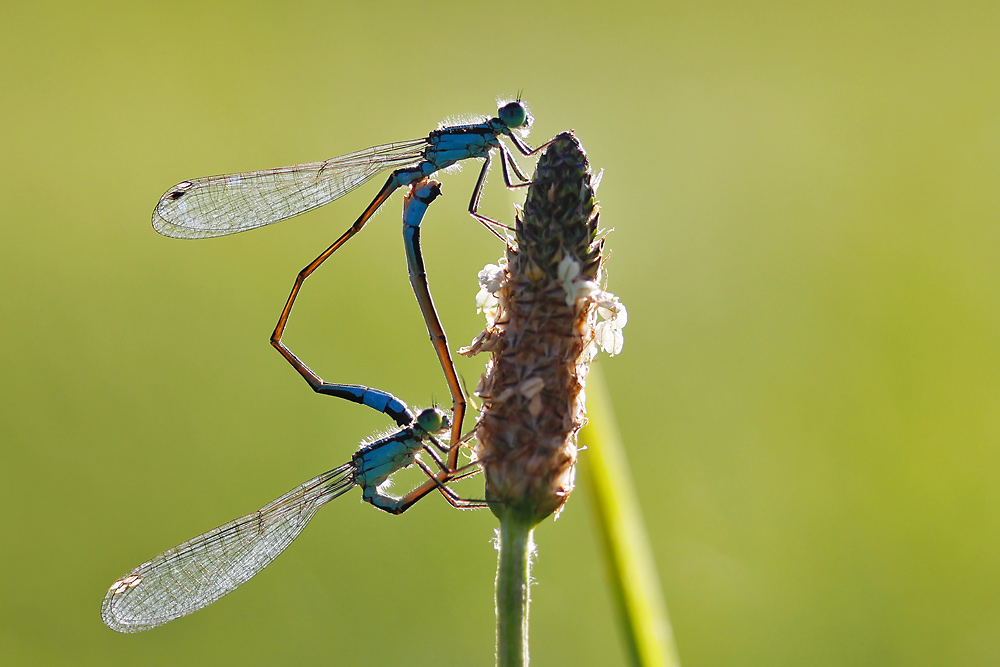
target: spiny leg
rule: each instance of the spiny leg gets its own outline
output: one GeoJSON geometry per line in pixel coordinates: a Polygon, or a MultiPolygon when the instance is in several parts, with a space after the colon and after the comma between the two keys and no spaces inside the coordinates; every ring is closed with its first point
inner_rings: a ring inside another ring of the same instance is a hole
{"type": "MultiPolygon", "coordinates": [[[[460,479],[478,472],[478,468],[474,472],[455,476],[459,473],[474,467],[478,467],[478,460],[472,460],[467,464],[461,466],[457,466],[457,455],[455,456],[456,462],[456,467],[448,467],[438,452],[448,454],[454,449],[459,449],[467,444],[468,436],[463,437],[458,444],[451,447],[446,447],[434,436],[429,437],[430,444],[424,443],[423,448],[437,465],[440,471],[451,474],[449,481],[460,479]],[[435,451],[435,448],[440,451],[435,451]]],[[[417,464],[423,466],[423,462],[416,458],[417,464]]],[[[427,474],[432,476],[438,474],[431,472],[427,474]]]]}
{"type": "Polygon", "coordinates": [[[556,137],[553,137],[539,146],[533,149],[522,139],[513,133],[507,135],[520,153],[526,157],[530,157],[541,151],[552,143],[556,137]]]}
{"type": "MultiPolygon", "coordinates": [[[[444,484],[464,479],[479,474],[483,470],[478,459],[461,466],[457,466],[457,453],[455,466],[450,468],[444,466],[439,456],[430,445],[441,447],[440,443],[432,434],[429,438],[430,444],[424,441],[422,448],[435,462],[442,472],[436,473],[418,457],[414,457],[414,463],[428,476],[429,480],[435,482],[438,489],[449,503],[454,507],[461,509],[488,506],[481,504],[487,501],[462,499],[444,484]]],[[[452,446],[450,450],[455,451],[464,446],[474,437],[475,430],[462,437],[458,444],[452,446]]]]}
{"type": "Polygon", "coordinates": [[[395,515],[401,514],[426,495],[438,488],[439,485],[446,482],[447,478],[442,481],[432,478],[411,491],[402,497],[396,498],[383,493],[375,489],[364,489],[363,499],[379,509],[395,515]]]}
{"type": "Polygon", "coordinates": [[[511,228],[478,213],[481,198],[487,176],[491,162],[491,155],[487,153],[471,197],[468,212],[498,238],[506,244],[508,240],[496,229],[509,229],[511,228]]]}
{"type": "MultiPolygon", "coordinates": [[[[483,189],[491,161],[491,154],[487,153],[486,157],[475,186],[469,205],[469,213],[499,238],[506,243],[506,239],[498,232],[496,228],[511,229],[510,227],[478,213],[483,189]]],[[[516,162],[505,144],[500,143],[499,148],[503,177],[507,187],[513,189],[531,185],[529,178],[524,174],[516,162]],[[511,170],[521,182],[515,183],[511,177],[511,170]]],[[[550,144],[552,139],[537,148],[533,149],[515,135],[511,134],[510,139],[522,154],[530,157],[550,144]]]]}
{"type": "MultiPolygon", "coordinates": [[[[480,473],[482,469],[478,460],[473,460],[451,472],[447,481],[448,483],[465,479],[480,473]]],[[[414,462],[431,478],[436,478],[437,474],[430,467],[417,457],[414,462]]],[[[445,470],[440,460],[435,453],[428,449],[426,450],[443,470],[445,470]]]]}
{"type": "Polygon", "coordinates": [[[501,158],[502,169],[505,183],[508,188],[512,188],[525,187],[531,184],[529,178],[521,171],[519,166],[505,145],[501,144],[499,149],[501,158]],[[520,181],[519,183],[513,183],[510,177],[510,171],[513,171],[520,181]]]}
{"type": "Polygon", "coordinates": [[[439,480],[440,473],[435,474],[424,462],[418,458],[414,461],[429,478],[428,482],[433,484],[446,500],[457,509],[470,509],[488,507],[490,502],[483,500],[461,498],[451,489],[446,486],[446,484],[472,476],[482,471],[478,462],[474,461],[449,473],[446,481],[439,480]]]}
{"type": "Polygon", "coordinates": [[[419,458],[414,459],[415,464],[422,470],[435,485],[437,489],[453,507],[463,509],[487,506],[480,504],[485,501],[465,499],[461,498],[445,485],[479,474],[482,470],[477,461],[473,461],[450,472],[445,466],[444,463],[432,448],[425,446],[424,450],[428,453],[442,471],[441,473],[436,473],[425,463],[419,458]],[[445,479],[439,479],[443,475],[445,479]],[[456,504],[456,501],[462,505],[456,504]]]}
{"type": "Polygon", "coordinates": [[[422,449],[432,456],[437,464],[442,467],[442,471],[435,473],[418,456],[412,460],[429,477],[426,481],[402,497],[397,498],[383,492],[376,486],[363,486],[363,499],[377,508],[392,514],[401,514],[429,493],[437,489],[454,508],[465,509],[489,506],[486,501],[462,499],[445,486],[450,482],[476,474],[480,471],[478,462],[474,461],[466,465],[452,469],[444,467],[439,457],[424,442],[422,449]]]}

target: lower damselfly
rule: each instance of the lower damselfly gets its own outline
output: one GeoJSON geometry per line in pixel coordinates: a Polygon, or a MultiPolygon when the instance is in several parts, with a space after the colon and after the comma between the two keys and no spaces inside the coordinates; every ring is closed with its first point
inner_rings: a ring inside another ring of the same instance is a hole
{"type": "Polygon", "coordinates": [[[461,500],[453,492],[434,480],[434,472],[416,457],[419,451],[427,452],[444,470],[444,464],[435,448],[447,453],[448,448],[433,435],[450,426],[450,419],[438,408],[427,409],[414,416],[398,399],[377,390],[358,387],[359,392],[382,395],[379,399],[395,405],[397,422],[409,421],[394,433],[365,445],[354,454],[350,462],[326,472],[298,486],[256,511],[222,525],[175,547],[138,566],[115,581],[107,592],[102,605],[102,619],[113,630],[129,633],[150,629],[203,608],[232,591],[260,572],[291,544],[321,507],[356,486],[362,488],[362,499],[378,508],[399,515],[431,490],[438,487],[455,507],[477,507],[483,503],[461,500]],[[392,474],[416,462],[431,478],[431,486],[423,491],[425,485],[399,498],[384,493],[380,488],[392,474]]]}
{"type": "MultiPolygon", "coordinates": [[[[283,354],[317,392],[365,405],[392,418],[400,430],[360,447],[349,462],[305,482],[260,509],[185,542],[149,560],[117,579],[109,588],[102,605],[102,618],[109,627],[120,632],[137,632],[150,629],[203,608],[239,587],[270,564],[301,532],[319,508],[356,486],[362,488],[362,499],[383,511],[399,515],[430,492],[437,490],[457,509],[484,507],[487,502],[461,499],[445,484],[479,472],[478,465],[457,466],[458,449],[465,441],[446,446],[436,435],[452,425],[448,414],[437,408],[426,409],[417,414],[391,393],[365,386],[325,382],[285,347],[283,354]],[[386,493],[385,484],[394,473],[415,464],[428,476],[426,481],[400,498],[386,493]],[[423,452],[436,464],[436,471],[418,457],[423,452]]],[[[404,202],[404,225],[417,230],[429,204],[440,194],[440,184],[429,179],[411,185],[404,202]]],[[[418,240],[408,246],[408,264],[422,270],[418,240]]],[[[445,334],[433,314],[442,342],[445,334]]]]}

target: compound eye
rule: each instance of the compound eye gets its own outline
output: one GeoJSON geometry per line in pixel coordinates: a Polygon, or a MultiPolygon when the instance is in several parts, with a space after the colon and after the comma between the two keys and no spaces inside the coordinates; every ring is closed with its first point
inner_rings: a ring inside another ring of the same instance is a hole
{"type": "Polygon", "coordinates": [[[515,101],[505,105],[498,110],[498,115],[501,121],[509,128],[513,129],[527,126],[529,117],[528,113],[523,103],[519,101],[515,101]]]}
{"type": "Polygon", "coordinates": [[[417,425],[426,432],[431,433],[438,431],[447,425],[447,417],[442,411],[436,408],[430,408],[422,411],[417,417],[417,425]]]}

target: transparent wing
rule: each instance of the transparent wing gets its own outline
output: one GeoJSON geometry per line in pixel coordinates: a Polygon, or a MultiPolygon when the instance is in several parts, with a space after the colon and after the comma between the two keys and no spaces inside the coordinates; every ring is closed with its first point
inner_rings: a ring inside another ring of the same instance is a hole
{"type": "Polygon", "coordinates": [[[427,143],[426,138],[377,146],[321,162],[308,163],[273,169],[207,177],[178,183],[161,197],[153,213],[152,222],[155,231],[169,237],[189,239],[223,236],[267,225],[299,214],[330,202],[344,195],[382,171],[413,165],[420,161],[427,143]]]}
{"type": "Polygon", "coordinates": [[[102,603],[102,618],[109,627],[120,632],[138,632],[158,626],[204,607],[232,591],[258,573],[276,558],[300,533],[321,506],[342,494],[355,484],[353,465],[347,464],[308,481],[255,512],[234,520],[177,546],[134,569],[112,584],[102,603]]]}

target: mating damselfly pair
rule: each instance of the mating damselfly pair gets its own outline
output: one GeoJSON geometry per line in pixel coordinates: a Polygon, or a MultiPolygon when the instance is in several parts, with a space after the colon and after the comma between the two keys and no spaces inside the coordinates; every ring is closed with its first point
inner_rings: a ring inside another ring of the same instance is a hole
{"type": "Polygon", "coordinates": [[[478,471],[474,466],[461,467],[458,463],[466,401],[429,288],[420,249],[420,225],[430,203],[441,193],[439,183],[427,177],[470,157],[485,160],[469,203],[469,213],[497,234],[499,224],[477,213],[493,149],[499,152],[507,187],[526,186],[528,181],[501,138],[506,136],[522,155],[531,156],[543,147],[531,149],[516,132],[528,127],[532,119],[520,99],[500,106],[497,116],[479,123],[441,127],[422,139],[377,146],[322,162],[183,181],[164,193],[153,213],[153,228],[168,237],[196,239],[228,235],[284,220],[337,199],[383,171],[393,170],[384,185],[350,228],[298,274],[270,341],[316,392],[364,404],[393,418],[400,430],[361,447],[346,464],[311,479],[258,510],[191,539],[139,566],[115,581],[104,598],[101,615],[108,626],[120,632],[135,632],[153,628],[202,608],[237,588],[263,569],[296,538],[321,505],[360,485],[364,501],[396,515],[436,489],[456,508],[483,506],[483,502],[460,499],[446,484],[478,471]],[[404,201],[403,228],[405,253],[411,283],[452,397],[452,416],[434,407],[415,414],[401,401],[388,392],[359,385],[328,383],[315,373],[281,341],[292,308],[303,282],[329,257],[360,230],[395,190],[409,185],[404,201]],[[399,499],[381,490],[392,474],[415,463],[429,479],[399,499]],[[418,457],[425,452],[438,467],[436,471],[418,457]],[[448,443],[438,440],[438,433],[451,428],[448,443]]]}

